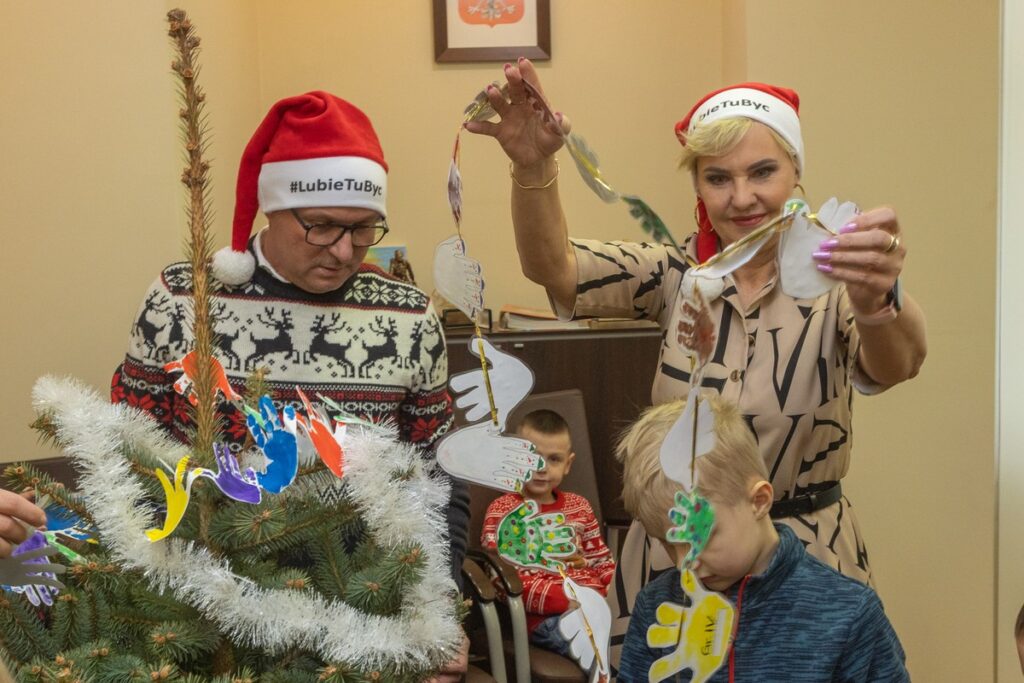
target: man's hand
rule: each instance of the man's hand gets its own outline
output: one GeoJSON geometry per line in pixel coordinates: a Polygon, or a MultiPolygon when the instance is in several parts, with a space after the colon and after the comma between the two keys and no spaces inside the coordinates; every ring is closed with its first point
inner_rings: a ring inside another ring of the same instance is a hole
{"type": "Polygon", "coordinates": [[[10,557],[15,546],[27,540],[33,534],[33,528],[46,526],[46,517],[44,511],[30,502],[32,492],[20,495],[4,489],[0,489],[0,558],[10,557]],[[26,528],[26,524],[32,528],[26,528]]]}
{"type": "Polygon", "coordinates": [[[463,637],[457,653],[455,657],[444,665],[439,671],[437,675],[426,680],[425,683],[459,683],[463,678],[468,668],[468,662],[469,640],[463,632],[463,637]]]}

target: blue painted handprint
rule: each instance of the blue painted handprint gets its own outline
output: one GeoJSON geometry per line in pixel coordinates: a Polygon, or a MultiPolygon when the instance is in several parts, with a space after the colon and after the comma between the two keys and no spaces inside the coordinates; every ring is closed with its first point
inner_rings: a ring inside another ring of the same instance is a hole
{"type": "Polygon", "coordinates": [[[200,470],[200,476],[211,479],[222,493],[235,501],[257,504],[261,499],[261,489],[257,483],[258,475],[252,468],[247,468],[242,472],[235,456],[230,452],[230,448],[224,444],[215,444],[214,449],[217,466],[217,473],[207,469],[200,470]]]}
{"type": "Polygon", "coordinates": [[[296,431],[297,423],[296,413],[293,407],[285,406],[283,413],[283,417],[280,421],[269,395],[260,398],[260,413],[246,407],[248,428],[256,443],[268,460],[265,472],[256,474],[256,480],[259,486],[270,493],[278,494],[295,480],[298,468],[296,431]]]}

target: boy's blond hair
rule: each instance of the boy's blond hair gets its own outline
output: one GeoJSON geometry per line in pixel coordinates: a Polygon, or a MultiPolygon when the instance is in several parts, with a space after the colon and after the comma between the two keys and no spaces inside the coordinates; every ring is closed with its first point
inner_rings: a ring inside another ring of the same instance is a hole
{"type": "MultiPolygon", "coordinates": [[[[730,153],[749,130],[754,120],[744,117],[719,119],[706,124],[698,125],[692,133],[688,135],[679,166],[695,174],[697,161],[701,157],[718,157],[730,153]]],[[[769,132],[782,149],[788,154],[795,166],[799,169],[794,148],[786,141],[770,126],[766,126],[769,132]]]]}
{"type": "MultiPolygon", "coordinates": [[[[675,492],[683,489],[682,485],[668,478],[661,466],[660,452],[663,439],[685,408],[685,400],[681,399],[649,408],[621,436],[616,448],[616,457],[623,465],[623,499],[626,510],[643,524],[651,536],[662,537],[669,527],[668,510],[673,505],[675,492]]],[[[717,398],[709,398],[709,402],[715,418],[716,445],[711,452],[698,457],[696,467],[699,493],[713,502],[732,504],[743,500],[749,493],[749,487],[755,481],[768,480],[768,473],[751,430],[733,403],[717,398]]]]}

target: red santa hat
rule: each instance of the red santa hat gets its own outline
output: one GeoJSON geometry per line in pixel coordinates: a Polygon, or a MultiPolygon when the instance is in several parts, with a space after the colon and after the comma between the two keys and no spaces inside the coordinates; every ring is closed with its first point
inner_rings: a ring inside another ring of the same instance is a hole
{"type": "Polygon", "coordinates": [[[226,284],[238,285],[248,281],[254,272],[255,262],[248,250],[248,242],[257,210],[267,213],[284,209],[311,207],[354,207],[370,209],[385,217],[387,165],[377,136],[368,117],[357,107],[327,92],[314,91],[281,100],[274,104],[250,140],[242,156],[238,174],[231,247],[222,249],[214,255],[213,275],[226,284]]]}
{"type": "MultiPolygon", "coordinates": [[[[804,151],[799,118],[799,96],[795,91],[782,87],[752,82],[731,86],[714,91],[703,97],[675,127],[676,136],[685,148],[687,137],[699,126],[723,119],[743,117],[760,122],[773,130],[794,149],[798,174],[803,172],[804,164],[804,151]]],[[[697,247],[698,260],[703,263],[718,251],[718,242],[702,200],[697,200],[697,214],[699,227],[697,247]]]]}

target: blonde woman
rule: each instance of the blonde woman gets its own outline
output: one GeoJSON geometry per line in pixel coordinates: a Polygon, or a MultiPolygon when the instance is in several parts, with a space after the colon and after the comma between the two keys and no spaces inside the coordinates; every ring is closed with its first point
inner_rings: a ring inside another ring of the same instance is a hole
{"type": "MultiPolygon", "coordinates": [[[[852,390],[871,395],[916,375],[926,355],[925,318],[916,303],[900,289],[899,278],[907,252],[895,210],[880,207],[857,215],[835,238],[824,241],[814,256],[818,269],[836,280],[838,286],[817,298],[798,300],[786,295],[778,284],[775,243],[770,243],[748,263],[724,279],[722,293],[709,304],[719,340],[702,385],[738,405],[754,432],[776,496],[771,515],[791,527],[812,555],[856,580],[872,582],[867,548],[841,483],[850,465],[852,390]]],[[[557,153],[571,124],[558,112],[552,122],[523,85],[524,78],[542,93],[536,71],[527,59],[504,67],[508,97],[492,86],[487,94],[501,121],[466,123],[468,131],[495,137],[511,161],[512,218],[522,270],[528,278],[546,288],[554,311],[561,317],[624,316],[657,320],[667,332],[650,396],[654,404],[685,396],[689,388],[689,359],[674,341],[680,322],[680,286],[688,264],[663,245],[571,239],[559,197],[557,153]]],[[[797,193],[806,162],[795,91],[756,82],[715,91],[700,99],[675,128],[697,203],[698,230],[684,242],[688,258],[701,262],[779,215],[787,199],[797,193]]],[[[619,598],[620,617],[626,618],[636,590],[646,582],[648,569],[631,563],[629,553],[645,543],[638,525],[633,525],[619,567],[627,598],[619,598]]]]}

